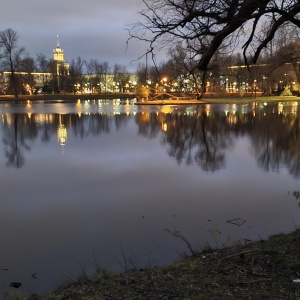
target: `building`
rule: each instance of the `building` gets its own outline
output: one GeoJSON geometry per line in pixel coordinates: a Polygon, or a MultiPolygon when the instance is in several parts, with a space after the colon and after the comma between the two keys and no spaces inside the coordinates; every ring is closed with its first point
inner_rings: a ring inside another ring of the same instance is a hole
{"type": "MultiPolygon", "coordinates": [[[[56,47],[53,51],[52,59],[48,59],[49,65],[49,72],[30,72],[18,71],[14,73],[17,81],[19,94],[52,93],[66,92],[67,93],[89,93],[112,92],[132,92],[136,90],[137,79],[135,74],[117,74],[119,75],[109,73],[101,74],[82,74],[75,76],[74,74],[70,74],[70,64],[64,60],[64,51],[60,46],[58,37],[57,35],[56,47]]],[[[4,71],[0,73],[0,94],[12,94],[10,83],[11,71],[4,71]]]]}
{"type": "Polygon", "coordinates": [[[53,60],[55,64],[56,68],[56,72],[55,75],[69,75],[69,67],[70,67],[69,63],[65,62],[64,59],[64,53],[63,49],[61,49],[59,45],[59,40],[57,35],[57,45],[55,49],[53,51],[53,60]]]}

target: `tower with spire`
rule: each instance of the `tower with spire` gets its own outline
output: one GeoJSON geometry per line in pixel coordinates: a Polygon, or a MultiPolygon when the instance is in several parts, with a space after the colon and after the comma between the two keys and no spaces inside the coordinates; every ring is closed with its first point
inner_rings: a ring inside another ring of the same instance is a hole
{"type": "Polygon", "coordinates": [[[64,62],[64,53],[63,49],[60,48],[59,43],[59,39],[57,34],[57,45],[55,49],[53,51],[53,60],[57,62],[64,62]]]}
{"type": "Polygon", "coordinates": [[[62,78],[63,77],[69,75],[69,63],[65,62],[64,59],[64,51],[60,47],[58,35],[57,36],[56,47],[53,51],[53,59],[55,66],[55,73],[57,84],[57,89],[60,90],[64,89],[62,85],[61,87],[63,81],[62,78]]]}

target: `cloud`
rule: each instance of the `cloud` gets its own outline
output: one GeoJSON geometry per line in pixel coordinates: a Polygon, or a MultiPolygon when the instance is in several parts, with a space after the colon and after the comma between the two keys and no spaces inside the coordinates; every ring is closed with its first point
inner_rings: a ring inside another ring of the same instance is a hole
{"type": "Polygon", "coordinates": [[[131,68],[130,62],[138,58],[147,49],[147,45],[131,41],[127,49],[126,41],[129,37],[128,33],[125,29],[131,24],[136,22],[138,17],[139,5],[140,0],[112,0],[104,2],[97,0],[78,1],[68,0],[59,1],[57,0],[31,0],[30,3],[22,0],[11,0],[5,6],[5,10],[0,10],[0,18],[3,27],[1,29],[5,29],[9,27],[17,31],[20,37],[19,42],[19,46],[24,46],[29,54],[34,57],[39,53],[45,54],[48,58],[52,57],[52,51],[56,46],[56,36],[59,35],[60,45],[64,49],[66,59],[70,60],[79,56],[88,60],[93,58],[102,61],[107,61],[112,65],[116,63],[126,65],[131,68]]]}

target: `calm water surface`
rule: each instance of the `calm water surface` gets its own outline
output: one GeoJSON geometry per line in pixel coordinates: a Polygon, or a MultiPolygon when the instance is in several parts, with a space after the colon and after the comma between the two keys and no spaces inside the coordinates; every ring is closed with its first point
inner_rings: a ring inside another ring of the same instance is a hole
{"type": "Polygon", "coordinates": [[[290,231],[299,226],[300,130],[298,102],[286,102],[271,104],[252,103],[245,105],[153,106],[136,106],[132,101],[108,100],[91,101],[72,103],[46,103],[0,104],[1,123],[0,128],[0,184],[1,188],[0,233],[1,240],[0,267],[1,297],[14,289],[8,285],[13,281],[22,282],[22,293],[40,293],[50,291],[65,280],[76,277],[83,273],[92,274],[98,266],[119,272],[127,269],[145,267],[168,263],[177,259],[180,253],[189,251],[184,242],[169,232],[185,237],[195,248],[208,244],[215,247],[225,246],[237,240],[244,242],[264,238],[271,234],[290,231]]]}

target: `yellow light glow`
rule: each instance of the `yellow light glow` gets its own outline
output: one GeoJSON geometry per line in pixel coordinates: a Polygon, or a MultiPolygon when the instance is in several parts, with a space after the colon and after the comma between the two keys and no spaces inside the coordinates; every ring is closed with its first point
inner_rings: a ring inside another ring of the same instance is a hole
{"type": "Polygon", "coordinates": [[[57,130],[57,136],[59,144],[63,146],[64,145],[65,145],[67,138],[67,130],[65,126],[66,125],[60,125],[57,130]]]}

